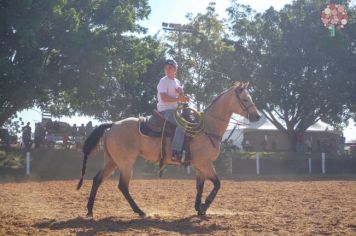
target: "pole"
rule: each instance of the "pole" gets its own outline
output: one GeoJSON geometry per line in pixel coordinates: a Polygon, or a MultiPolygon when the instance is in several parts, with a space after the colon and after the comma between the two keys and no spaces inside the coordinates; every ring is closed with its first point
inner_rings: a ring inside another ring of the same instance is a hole
{"type": "Polygon", "coordinates": [[[310,156],[308,159],[309,173],[310,174],[312,174],[312,164],[310,156]]]}
{"type": "Polygon", "coordinates": [[[321,162],[322,166],[322,174],[325,174],[326,173],[325,164],[325,154],[323,151],[322,156],[322,164],[321,162]]]}
{"type": "Polygon", "coordinates": [[[164,30],[173,31],[177,32],[178,42],[178,51],[177,60],[178,66],[177,75],[177,79],[181,81],[181,77],[182,59],[182,36],[183,36],[182,32],[190,33],[197,32],[191,27],[193,26],[179,24],[175,23],[167,23],[163,22],[162,25],[162,26],[164,30]]]}
{"type": "Polygon", "coordinates": [[[30,173],[30,152],[26,152],[26,175],[29,175],[30,173]]]}
{"type": "Polygon", "coordinates": [[[181,79],[181,68],[182,66],[181,61],[182,63],[181,56],[181,40],[182,32],[180,29],[178,32],[178,66],[177,75],[177,79],[182,82],[181,79]]]}
{"type": "Polygon", "coordinates": [[[260,163],[259,156],[259,152],[257,152],[256,155],[256,174],[259,175],[260,175],[260,163]]]}

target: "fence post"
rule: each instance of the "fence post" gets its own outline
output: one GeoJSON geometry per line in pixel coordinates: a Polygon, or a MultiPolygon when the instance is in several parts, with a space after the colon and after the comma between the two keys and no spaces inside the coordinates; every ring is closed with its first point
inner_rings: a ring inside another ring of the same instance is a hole
{"type": "Polygon", "coordinates": [[[259,152],[257,152],[256,155],[256,174],[259,175],[260,173],[260,163],[259,156],[259,152]]]}
{"type": "Polygon", "coordinates": [[[325,154],[323,151],[322,156],[322,164],[321,162],[322,166],[322,174],[325,174],[326,173],[325,164],[325,154]]]}
{"type": "Polygon", "coordinates": [[[309,174],[312,174],[312,164],[311,159],[309,156],[308,160],[309,174]]]}
{"type": "Polygon", "coordinates": [[[30,173],[30,152],[27,151],[26,154],[26,175],[29,175],[30,173]]]}
{"type": "Polygon", "coordinates": [[[190,175],[191,173],[191,167],[189,166],[187,166],[187,174],[190,175]]]}
{"type": "Polygon", "coordinates": [[[232,157],[230,157],[230,160],[229,171],[232,176],[233,170],[233,162],[232,157]]]}

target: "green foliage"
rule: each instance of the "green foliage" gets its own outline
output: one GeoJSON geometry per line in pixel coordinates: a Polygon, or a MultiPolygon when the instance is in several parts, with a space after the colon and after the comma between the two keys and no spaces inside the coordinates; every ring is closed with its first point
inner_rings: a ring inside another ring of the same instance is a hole
{"type": "Polygon", "coordinates": [[[10,135],[11,135],[15,136],[21,132],[22,128],[25,124],[21,117],[17,117],[17,115],[15,114],[6,121],[3,126],[4,128],[8,129],[10,135]]]}
{"type": "Polygon", "coordinates": [[[199,110],[203,109],[214,97],[237,80],[254,82],[253,96],[258,106],[277,127],[289,135],[291,142],[295,142],[296,133],[302,133],[318,119],[337,125],[353,114],[349,111],[355,109],[356,73],[355,25],[356,9],[348,6],[350,1],[343,1],[349,16],[349,21],[345,28],[338,31],[335,37],[331,37],[320,21],[320,13],[329,1],[323,0],[298,0],[278,11],[271,8],[263,13],[257,13],[233,0],[229,9],[230,21],[220,20],[215,11],[215,4],[210,2],[205,13],[187,16],[194,31],[190,33],[170,32],[168,39],[173,43],[164,47],[158,38],[148,36],[139,38],[138,34],[146,32],[137,22],[146,18],[150,12],[147,0],[130,0],[126,1],[104,0],[79,1],[67,0],[32,1],[27,0],[0,0],[0,126],[18,111],[36,106],[50,111],[57,116],[79,113],[105,120],[116,120],[124,117],[150,113],[156,104],[156,85],[163,75],[162,64],[166,51],[177,59],[179,43],[182,50],[181,73],[186,92],[192,96],[199,110]]]}
{"type": "Polygon", "coordinates": [[[198,110],[202,109],[210,103],[214,97],[228,87],[231,83],[230,79],[223,73],[223,60],[221,60],[224,54],[234,49],[226,43],[224,39],[227,35],[224,23],[218,16],[215,11],[215,3],[210,3],[206,9],[206,13],[202,14],[200,13],[195,16],[189,15],[190,25],[194,30],[189,33],[183,33],[171,32],[168,38],[174,43],[171,47],[169,53],[178,58],[179,35],[181,35],[182,58],[180,67],[182,76],[181,79],[185,87],[185,91],[193,97],[197,105],[198,110]]]}
{"type": "MultiPolygon", "coordinates": [[[[115,103],[110,105],[118,107],[108,109],[110,102],[122,96],[130,103],[132,99],[125,94],[119,94],[127,84],[141,83],[140,79],[159,54],[159,45],[155,39],[149,38],[139,39],[132,33],[140,33],[146,31],[135,22],[147,17],[150,11],[146,0],[116,1],[112,0],[78,1],[71,0],[65,1],[58,0],[44,1],[21,1],[15,0],[0,2],[0,95],[0,125],[18,111],[36,106],[49,109],[56,115],[67,115],[75,112],[110,119],[121,115],[120,110],[127,107],[125,103],[115,103]]],[[[131,110],[127,112],[136,112],[131,110]]]]}
{"type": "Polygon", "coordinates": [[[19,169],[24,167],[24,162],[23,153],[19,150],[6,151],[0,150],[0,169],[19,169]]]}
{"type": "MultiPolygon", "coordinates": [[[[240,5],[235,0],[229,10],[233,33],[237,39],[235,48],[241,57],[239,61],[244,65],[249,75],[249,80],[254,83],[253,95],[257,105],[271,122],[279,129],[287,133],[292,144],[296,144],[296,137],[298,133],[302,133],[317,121],[322,120],[330,124],[336,125],[350,118],[351,96],[355,90],[356,83],[354,78],[356,58],[355,45],[356,22],[351,16],[347,27],[337,32],[336,37],[330,37],[329,32],[322,24],[320,18],[320,11],[326,7],[328,1],[315,0],[311,1],[298,0],[278,11],[271,8],[261,14],[257,14],[248,7],[240,5]]],[[[355,9],[349,8],[345,0],[347,10],[349,15],[356,13],[355,9]]]]}

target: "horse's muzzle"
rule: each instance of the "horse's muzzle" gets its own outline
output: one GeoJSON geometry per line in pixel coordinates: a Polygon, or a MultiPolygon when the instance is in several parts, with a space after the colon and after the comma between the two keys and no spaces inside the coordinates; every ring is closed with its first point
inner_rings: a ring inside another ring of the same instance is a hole
{"type": "Polygon", "coordinates": [[[255,122],[259,121],[259,120],[261,117],[262,116],[258,113],[253,113],[255,114],[250,114],[249,117],[249,121],[251,122],[255,122]]]}

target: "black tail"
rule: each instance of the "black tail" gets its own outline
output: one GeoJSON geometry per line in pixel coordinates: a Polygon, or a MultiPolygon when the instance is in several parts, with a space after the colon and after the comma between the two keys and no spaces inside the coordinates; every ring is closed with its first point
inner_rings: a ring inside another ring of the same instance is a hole
{"type": "Polygon", "coordinates": [[[109,128],[113,125],[113,123],[107,124],[109,123],[105,124],[102,124],[98,127],[93,130],[92,132],[87,138],[84,143],[82,151],[83,151],[84,156],[83,160],[82,173],[81,178],[77,186],[77,189],[78,191],[81,187],[83,183],[83,178],[85,174],[87,159],[91,152],[96,146],[100,139],[103,135],[104,131],[109,128]]]}

